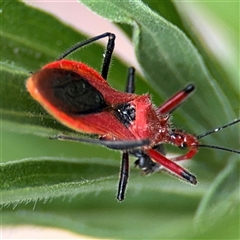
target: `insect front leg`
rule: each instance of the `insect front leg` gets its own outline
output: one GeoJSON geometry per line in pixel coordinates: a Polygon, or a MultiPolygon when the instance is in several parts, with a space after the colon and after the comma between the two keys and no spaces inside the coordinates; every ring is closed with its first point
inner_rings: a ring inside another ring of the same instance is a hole
{"type": "Polygon", "coordinates": [[[188,171],[171,160],[170,160],[153,149],[149,149],[147,152],[151,158],[152,158],[158,163],[164,167],[171,172],[175,174],[179,177],[185,180],[190,183],[195,185],[197,182],[196,177],[189,172],[188,171]]]}
{"type": "MultiPolygon", "coordinates": [[[[173,112],[176,108],[180,106],[182,102],[183,102],[189,97],[191,92],[194,91],[195,87],[193,84],[188,84],[187,86],[180,91],[175,94],[161,105],[161,106],[158,107],[157,112],[161,114],[169,114],[173,112]]],[[[159,148],[154,150],[156,150],[161,153],[161,154],[165,152],[163,144],[159,144],[158,147],[159,148]],[[160,152],[159,150],[160,148],[160,152]]]]}
{"type": "Polygon", "coordinates": [[[167,114],[173,112],[182,102],[186,100],[189,95],[195,88],[196,87],[192,84],[190,84],[185,87],[185,88],[178,92],[161,105],[157,110],[157,112],[163,114],[167,114]]]}

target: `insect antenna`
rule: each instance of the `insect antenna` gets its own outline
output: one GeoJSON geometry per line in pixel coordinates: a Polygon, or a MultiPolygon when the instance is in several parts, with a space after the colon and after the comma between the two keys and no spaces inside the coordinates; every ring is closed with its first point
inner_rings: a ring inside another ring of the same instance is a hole
{"type": "MultiPolygon", "coordinates": [[[[198,139],[200,139],[206,136],[219,131],[230,126],[235,124],[239,122],[240,122],[240,119],[238,119],[234,120],[234,121],[227,124],[214,129],[207,132],[199,135],[195,137],[198,139]]],[[[210,148],[226,151],[235,153],[240,154],[240,151],[239,150],[231,149],[223,147],[212,145],[202,144],[198,144],[197,147],[201,147],[210,148]]]]}
{"type": "Polygon", "coordinates": [[[239,122],[240,122],[240,119],[238,119],[234,120],[234,121],[227,124],[214,129],[207,132],[199,135],[195,137],[197,137],[197,139],[200,139],[208,135],[219,131],[225,128],[235,124],[239,122]]]}
{"type": "Polygon", "coordinates": [[[197,147],[201,147],[210,148],[221,150],[235,153],[240,154],[240,151],[239,150],[231,149],[223,147],[212,145],[202,144],[198,144],[197,147]]]}

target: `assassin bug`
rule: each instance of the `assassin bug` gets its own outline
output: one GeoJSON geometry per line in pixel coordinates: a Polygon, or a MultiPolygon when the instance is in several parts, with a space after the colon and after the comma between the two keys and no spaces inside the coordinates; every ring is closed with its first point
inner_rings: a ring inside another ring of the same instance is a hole
{"type": "Polygon", "coordinates": [[[191,159],[197,152],[199,147],[204,147],[215,148],[240,154],[240,151],[216,146],[207,145],[199,143],[199,139],[203,137],[239,122],[239,119],[208,132],[201,135],[196,136],[171,127],[169,117],[171,112],[176,108],[192,93],[195,87],[192,83],[188,85],[165,102],[159,107],[155,107],[152,103],[149,95],[138,95],[134,94],[134,68],[129,68],[127,81],[126,92],[120,92],[110,87],[107,82],[107,78],[112,55],[114,49],[115,37],[113,33],[107,32],[85,41],[78,43],[65,52],[55,61],[48,64],[34,74],[27,80],[26,85],[27,89],[35,100],[36,100],[53,116],[62,123],[72,129],[81,132],[98,135],[100,139],[92,139],[78,138],[60,135],[53,138],[64,140],[69,140],[99,144],[106,146],[113,149],[118,149],[123,150],[117,198],[121,202],[124,198],[129,175],[129,153],[138,159],[134,163],[146,174],[155,172],[162,169],[192,184],[197,184],[196,177],[188,171],[176,163],[177,161],[191,159]],[[64,59],[73,52],[102,38],[108,38],[108,41],[103,61],[101,75],[94,70],[83,63],[64,59]],[[169,159],[165,155],[162,147],[164,143],[169,143],[177,146],[182,149],[189,149],[184,155],[169,159]]]}

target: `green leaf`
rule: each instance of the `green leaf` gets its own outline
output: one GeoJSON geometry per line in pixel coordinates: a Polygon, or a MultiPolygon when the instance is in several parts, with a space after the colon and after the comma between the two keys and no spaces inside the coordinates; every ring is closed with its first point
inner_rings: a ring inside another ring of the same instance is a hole
{"type": "MultiPolygon", "coordinates": [[[[230,225],[228,221],[230,221],[232,225],[239,225],[239,217],[240,209],[239,194],[240,172],[240,161],[235,161],[231,158],[228,165],[219,174],[215,179],[213,183],[210,185],[201,202],[199,205],[197,212],[195,216],[195,226],[198,230],[200,235],[202,234],[206,236],[213,230],[211,228],[217,229],[217,227],[226,225],[230,225]]],[[[232,231],[232,227],[223,233],[225,235],[219,234],[219,237],[224,238],[228,238],[231,236],[235,238],[239,237],[239,233],[232,231]]]]}
{"type": "MultiPolygon", "coordinates": [[[[1,117],[1,162],[0,169],[1,218],[2,224],[35,224],[65,228],[82,234],[105,238],[140,238],[144,239],[155,238],[191,238],[196,235],[192,223],[196,210],[199,221],[208,209],[207,201],[211,207],[213,194],[204,195],[210,184],[221,169],[225,167],[227,154],[217,154],[212,150],[202,150],[194,162],[185,163],[188,168],[198,175],[199,183],[195,188],[163,174],[158,174],[148,177],[141,177],[137,168],[132,170],[126,201],[120,204],[115,200],[120,153],[99,147],[81,144],[47,140],[47,137],[60,132],[69,133],[73,132],[58,123],[50,116],[30,97],[25,88],[25,82],[31,72],[39,69],[45,64],[54,60],[71,45],[86,38],[50,15],[27,6],[19,1],[0,1],[1,17],[1,77],[0,81],[1,117]],[[203,196],[203,202],[198,210],[198,205],[203,196]]],[[[225,123],[236,117],[239,93],[235,83],[230,79],[225,82],[220,82],[211,76],[199,53],[188,38],[176,27],[150,9],[140,1],[85,1],[89,6],[102,15],[115,21],[129,24],[134,27],[134,41],[137,54],[144,73],[145,79],[138,77],[137,93],[151,92],[154,102],[158,104],[182,88],[190,81],[197,85],[197,91],[187,103],[174,113],[173,120],[177,126],[199,133],[225,123]],[[231,92],[231,98],[226,94],[231,92]]],[[[100,70],[103,47],[94,44],[70,57],[76,60],[85,62],[95,69],[100,70]]],[[[110,84],[117,89],[124,89],[126,67],[118,59],[114,59],[109,78],[110,84]]],[[[236,127],[231,128],[209,139],[209,143],[237,148],[236,127]]],[[[171,22],[178,22],[180,18],[169,3],[163,12],[170,13],[171,22]]],[[[229,203],[225,206],[223,196],[218,205],[229,210],[229,203]]],[[[216,184],[212,191],[217,193],[217,184],[222,182],[215,180],[216,184]]],[[[219,192],[224,192],[229,185],[223,185],[219,192]]],[[[236,200],[234,193],[232,197],[236,200]]]]}
{"type": "Polygon", "coordinates": [[[114,198],[116,189],[117,174],[118,168],[116,162],[99,159],[91,159],[91,164],[89,164],[89,159],[74,159],[55,157],[42,157],[38,158],[24,159],[18,161],[10,162],[1,165],[1,204],[3,207],[1,214],[2,222],[6,224],[31,223],[50,226],[66,228],[82,234],[89,234],[93,236],[113,238],[117,236],[123,238],[129,237],[134,238],[140,233],[143,239],[159,237],[159,229],[162,236],[174,236],[174,233],[169,234],[170,228],[169,222],[171,222],[171,227],[175,227],[176,231],[184,233],[188,231],[189,225],[187,224],[192,218],[193,213],[200,196],[203,194],[204,187],[195,188],[184,185],[180,181],[176,181],[168,176],[162,176],[160,186],[159,183],[159,175],[155,175],[148,178],[140,178],[138,170],[132,171],[131,178],[131,183],[129,186],[127,200],[123,204],[119,204],[114,198]],[[143,224],[151,224],[152,230],[150,233],[143,228],[138,228],[143,224]],[[129,224],[134,221],[135,223],[129,229],[129,224]],[[189,210],[185,212],[181,212],[185,208],[189,210]],[[155,217],[159,221],[152,222],[155,217]],[[177,212],[179,217],[175,218],[177,212]]]}
{"type": "MultiPolygon", "coordinates": [[[[109,182],[116,171],[116,166],[108,164],[106,160],[96,159],[97,160],[91,159],[91,166],[88,159],[78,159],[41,157],[34,159],[35,158],[23,159],[19,161],[9,162],[1,165],[1,174],[0,178],[1,186],[1,205],[6,205],[13,204],[17,205],[22,202],[48,200],[61,196],[65,197],[66,196],[75,195],[86,192],[95,192],[100,191],[101,182],[109,182]]],[[[105,191],[108,187],[105,183],[105,191]]]]}

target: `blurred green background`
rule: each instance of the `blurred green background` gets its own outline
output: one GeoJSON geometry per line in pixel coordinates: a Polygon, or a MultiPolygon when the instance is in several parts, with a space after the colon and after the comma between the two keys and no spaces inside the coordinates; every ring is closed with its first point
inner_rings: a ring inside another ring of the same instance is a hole
{"type": "MultiPolygon", "coordinates": [[[[33,224],[57,227],[92,236],[106,238],[146,239],[175,238],[179,239],[206,238],[239,238],[239,156],[226,153],[217,153],[210,149],[201,149],[197,159],[185,165],[199,177],[199,185],[192,187],[163,174],[158,174],[143,178],[137,169],[132,169],[126,202],[119,204],[115,198],[121,153],[100,147],[83,144],[49,140],[48,137],[59,132],[69,132],[49,116],[28,98],[24,99],[26,103],[23,109],[16,110],[16,117],[9,107],[6,112],[5,99],[11,99],[13,106],[17,106],[19,102],[13,102],[17,94],[15,88],[21,89],[21,93],[25,96],[24,81],[28,76],[28,72],[34,70],[59,55],[63,49],[69,47],[69,36],[71,32],[71,43],[80,38],[78,34],[65,26],[59,26],[59,29],[47,29],[48,20],[54,27],[59,23],[48,16],[31,9],[18,2],[1,1],[2,34],[1,81],[9,80],[8,90],[12,88],[13,92],[7,91],[3,82],[1,89],[1,162],[10,164],[2,165],[1,182],[1,203],[3,207],[1,213],[2,224],[33,224]],[[61,44],[57,47],[53,36],[62,31],[61,44]],[[20,54],[15,55],[10,53],[13,48],[19,49],[20,54]],[[33,33],[34,26],[39,20],[39,28],[33,33]],[[4,26],[13,26],[8,32],[4,26]],[[32,27],[30,33],[25,24],[32,27]],[[31,127],[31,121],[37,124],[31,127]],[[43,126],[37,126],[42,120],[43,126]],[[41,57],[34,57],[39,52],[41,57]],[[9,11],[7,17],[4,11],[9,11]],[[35,40],[40,36],[40,41],[35,40]],[[9,9],[15,9],[12,13],[9,9]],[[20,31],[23,35],[17,35],[20,31]],[[9,73],[12,67],[13,73],[9,73]],[[32,38],[32,43],[28,42],[32,38]],[[28,18],[24,19],[25,14],[28,18]]],[[[218,23],[210,29],[221,34],[224,30],[226,56],[219,58],[206,47],[206,42],[190,26],[190,20],[182,13],[176,13],[173,3],[160,3],[156,1],[145,1],[150,7],[183,30],[192,40],[197,47],[211,73],[216,78],[218,68],[232,87],[239,87],[239,55],[239,2],[207,2],[175,3],[180,9],[200,14],[207,23],[218,23]]],[[[112,83],[117,89],[124,89],[121,79],[125,79],[126,66],[115,58],[111,71],[112,83]]],[[[234,127],[224,132],[219,132],[214,144],[224,143],[225,137],[233,140],[228,142],[228,147],[239,148],[239,126],[234,127]]],[[[138,77],[138,94],[147,91],[153,94],[154,101],[158,102],[166,97],[159,96],[153,85],[138,77]]],[[[101,54],[102,48],[92,46],[79,53],[82,60],[86,57],[89,64],[98,69],[100,60],[88,58],[89,52],[101,54]]],[[[200,134],[205,126],[188,125],[181,116],[184,110],[179,110],[175,116],[175,122],[200,134]]],[[[232,100],[232,111],[239,114],[239,88],[232,100]]],[[[184,86],[176,86],[167,95],[169,96],[184,86]]],[[[226,119],[218,119],[217,124],[226,124],[226,119]]],[[[124,25],[123,29],[130,35],[131,29],[124,25]]],[[[219,126],[210,120],[208,127],[219,126]]],[[[216,109],[209,109],[210,115],[216,109]]],[[[227,93],[225,98],[232,98],[227,93]]],[[[193,123],[199,119],[189,120],[193,123]]],[[[207,143],[212,143],[210,137],[207,143]]]]}

